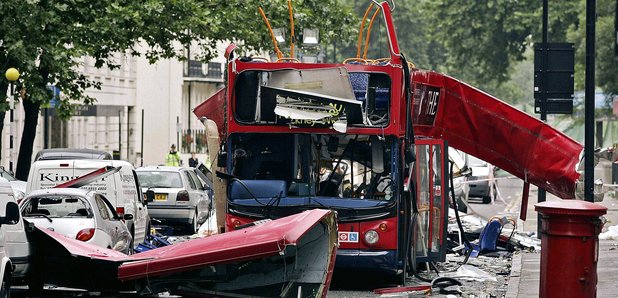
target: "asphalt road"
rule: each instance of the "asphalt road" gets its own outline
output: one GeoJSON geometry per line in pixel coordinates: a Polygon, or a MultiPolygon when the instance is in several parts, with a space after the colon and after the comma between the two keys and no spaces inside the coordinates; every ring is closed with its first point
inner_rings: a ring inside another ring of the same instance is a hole
{"type": "Polygon", "coordinates": [[[498,195],[490,204],[482,204],[481,198],[469,198],[469,211],[485,219],[488,219],[494,216],[510,216],[517,217],[519,214],[521,204],[523,188],[523,182],[521,179],[515,178],[505,173],[506,174],[500,174],[496,181],[498,191],[498,195]]]}

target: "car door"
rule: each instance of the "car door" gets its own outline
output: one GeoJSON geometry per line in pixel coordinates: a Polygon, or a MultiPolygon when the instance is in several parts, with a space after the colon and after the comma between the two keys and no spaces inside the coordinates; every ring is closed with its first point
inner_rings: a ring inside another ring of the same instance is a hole
{"type": "Polygon", "coordinates": [[[120,237],[119,233],[121,232],[117,224],[115,224],[119,222],[113,216],[113,214],[105,202],[106,199],[100,194],[95,194],[94,197],[96,208],[95,212],[100,215],[96,222],[96,226],[95,228],[100,230],[107,234],[110,238],[110,242],[109,244],[112,249],[115,245],[120,237]]]}
{"type": "Polygon", "coordinates": [[[134,244],[138,244],[143,242],[146,238],[149,233],[150,225],[150,219],[147,208],[147,204],[140,185],[139,184],[139,180],[135,171],[132,169],[133,181],[135,185],[136,195],[136,211],[134,215],[134,240],[135,238],[134,244]]]}
{"type": "Polygon", "coordinates": [[[197,216],[199,221],[201,221],[207,217],[208,211],[208,201],[206,195],[203,190],[203,187],[193,170],[185,170],[184,174],[189,183],[188,191],[190,195],[192,203],[194,203],[198,213],[197,216]]]}

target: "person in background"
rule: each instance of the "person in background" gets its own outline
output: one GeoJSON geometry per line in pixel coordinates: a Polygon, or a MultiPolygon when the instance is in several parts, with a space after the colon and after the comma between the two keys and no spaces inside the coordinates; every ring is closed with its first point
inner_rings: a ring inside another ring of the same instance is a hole
{"type": "Polygon", "coordinates": [[[170,148],[170,150],[166,156],[165,161],[165,165],[168,166],[180,166],[181,162],[180,161],[180,156],[178,152],[177,153],[175,144],[172,144],[170,148]]]}
{"type": "Polygon", "coordinates": [[[188,165],[191,167],[197,167],[197,166],[199,163],[198,158],[196,156],[195,152],[191,152],[191,156],[188,161],[188,165]]]}

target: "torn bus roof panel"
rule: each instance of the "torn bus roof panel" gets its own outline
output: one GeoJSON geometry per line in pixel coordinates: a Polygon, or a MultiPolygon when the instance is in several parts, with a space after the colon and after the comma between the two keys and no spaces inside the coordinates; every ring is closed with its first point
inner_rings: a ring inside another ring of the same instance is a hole
{"type": "Polygon", "coordinates": [[[224,139],[225,135],[224,126],[224,119],[226,111],[225,109],[226,105],[226,87],[218,91],[210,97],[193,109],[194,114],[199,120],[203,117],[212,120],[216,123],[219,133],[220,138],[224,139]]]}
{"type": "Polygon", "coordinates": [[[505,103],[494,97],[460,81],[440,73],[425,71],[414,71],[412,75],[412,89],[414,93],[413,121],[415,136],[420,137],[428,137],[447,140],[450,146],[482,159],[516,176],[548,191],[564,199],[575,199],[575,184],[580,174],[576,170],[583,148],[581,144],[543,122],[505,103]]]}
{"type": "Polygon", "coordinates": [[[306,102],[310,102],[326,106],[333,105],[340,105],[345,108],[346,118],[349,123],[356,124],[363,124],[362,103],[356,100],[354,96],[350,98],[341,98],[318,93],[290,89],[262,86],[262,89],[276,94],[283,97],[291,97],[306,102]]]}
{"type": "Polygon", "coordinates": [[[345,67],[335,67],[311,69],[285,69],[273,71],[269,73],[269,78],[266,86],[271,87],[310,92],[340,98],[353,99],[355,96],[350,79],[350,75],[345,67]]]}
{"type": "Polygon", "coordinates": [[[90,290],[111,292],[125,290],[134,290],[132,284],[123,283],[118,280],[117,275],[119,265],[124,262],[139,260],[139,255],[130,256],[122,253],[83,242],[46,229],[40,229],[35,227],[33,231],[29,233],[28,238],[32,241],[34,250],[33,265],[37,269],[30,274],[45,283],[61,287],[77,288],[90,290]]]}
{"type": "Polygon", "coordinates": [[[286,118],[301,120],[311,120],[315,121],[331,117],[332,115],[327,107],[319,106],[300,105],[286,104],[279,104],[275,107],[274,111],[276,115],[286,118]]]}
{"type": "Polygon", "coordinates": [[[131,256],[69,238],[49,230],[33,229],[33,237],[35,243],[37,272],[43,282],[57,286],[109,292],[137,290],[141,294],[166,291],[219,296],[250,295],[288,297],[325,297],[332,277],[337,247],[337,236],[336,213],[329,210],[315,209],[251,227],[160,248],[131,256]]]}
{"type": "Polygon", "coordinates": [[[149,251],[138,255],[145,260],[123,263],[118,270],[118,278],[125,282],[133,280],[154,292],[164,289],[201,294],[240,295],[276,296],[295,297],[300,293],[304,296],[325,296],[331,279],[337,242],[337,233],[335,213],[328,210],[315,209],[251,227],[227,233],[215,235],[149,251]]]}

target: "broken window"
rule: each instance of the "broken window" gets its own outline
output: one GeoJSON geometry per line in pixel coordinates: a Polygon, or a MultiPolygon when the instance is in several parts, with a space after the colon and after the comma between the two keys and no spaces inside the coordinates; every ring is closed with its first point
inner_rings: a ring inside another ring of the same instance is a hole
{"type": "Polygon", "coordinates": [[[390,78],[384,73],[356,72],[348,73],[347,69],[342,67],[320,69],[264,71],[251,70],[240,73],[235,83],[234,94],[235,98],[234,113],[236,120],[244,124],[285,125],[304,127],[332,127],[341,132],[345,132],[346,126],[387,126],[389,118],[390,96],[390,78]]]}
{"type": "Polygon", "coordinates": [[[315,196],[320,197],[389,200],[394,199],[393,178],[391,172],[392,154],[396,147],[391,139],[382,140],[375,136],[355,135],[282,134],[238,134],[232,136],[231,141],[233,156],[232,174],[242,181],[254,180],[273,181],[261,183],[251,182],[243,187],[265,189],[271,187],[263,184],[271,183],[271,186],[284,187],[284,190],[279,189],[276,194],[288,197],[302,197],[315,196]]]}

